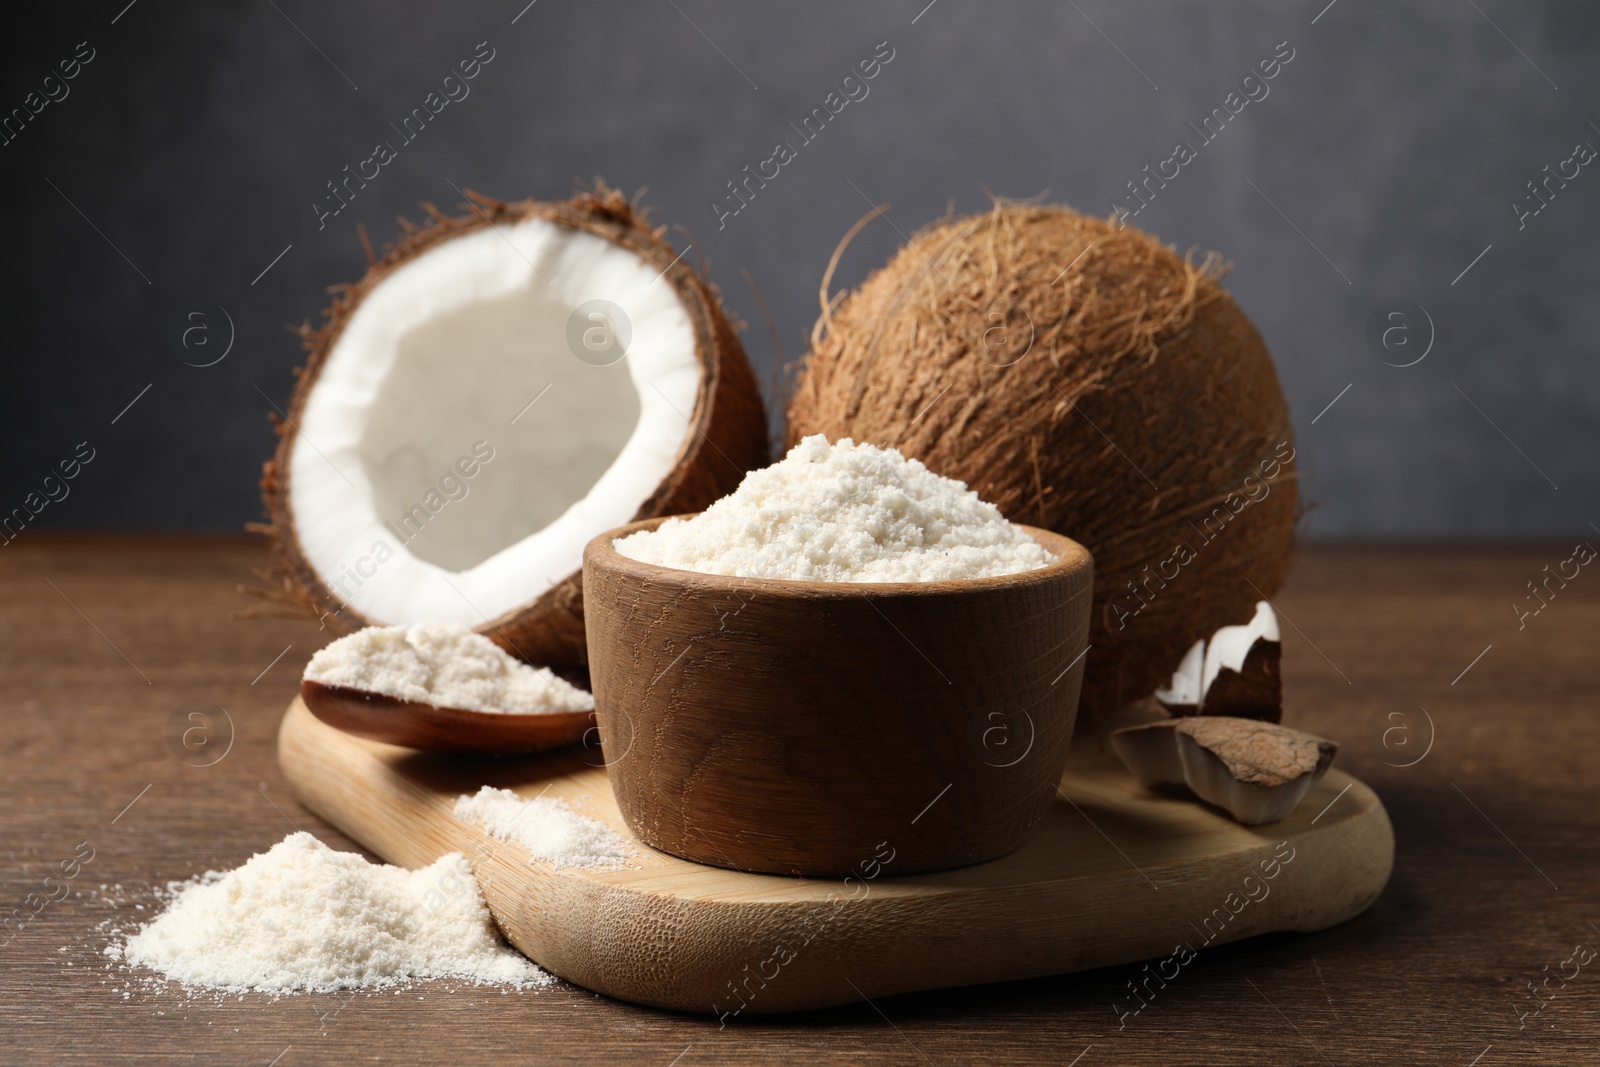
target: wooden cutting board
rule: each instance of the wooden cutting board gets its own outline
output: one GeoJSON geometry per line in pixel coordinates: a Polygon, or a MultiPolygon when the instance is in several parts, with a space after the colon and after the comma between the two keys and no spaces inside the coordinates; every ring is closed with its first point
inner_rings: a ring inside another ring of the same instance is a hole
{"type": "MultiPolygon", "coordinates": [[[[1170,978],[1192,951],[1270,931],[1315,931],[1349,919],[1373,903],[1389,878],[1393,857],[1392,829],[1382,803],[1366,785],[1334,768],[1289,818],[1271,826],[1249,829],[1198,803],[1147,793],[1091,737],[1078,740],[1054,808],[1024,848],[999,860],[949,872],[894,877],[891,837],[853,883],[750,874],[695,864],[637,845],[637,868],[612,871],[552,867],[452,816],[454,799],[487,783],[533,797],[545,790],[628,835],[603,768],[589,766],[575,750],[512,759],[423,754],[348,736],[316,720],[296,698],[280,726],[281,770],[306,806],[389,862],[416,869],[453,850],[469,856],[493,914],[510,942],[549,971],[590,990],[642,1004],[727,1016],[811,1009],[908,991],[1008,980],[1148,960],[1170,978]]],[[[937,797],[919,818],[938,819],[937,797]]]]}

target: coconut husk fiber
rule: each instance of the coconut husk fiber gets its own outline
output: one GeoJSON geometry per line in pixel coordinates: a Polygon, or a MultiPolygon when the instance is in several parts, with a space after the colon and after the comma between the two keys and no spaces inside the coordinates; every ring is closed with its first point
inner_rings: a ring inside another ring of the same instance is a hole
{"type": "Polygon", "coordinates": [[[1145,696],[1167,681],[1188,647],[1223,625],[1248,621],[1256,601],[1274,594],[1289,568],[1297,500],[1292,438],[1286,403],[1269,354],[1252,324],[1218,282],[1225,268],[1214,254],[1196,264],[1141,231],[1058,207],[1001,201],[987,214],[945,219],[926,228],[853,292],[827,295],[838,252],[823,282],[822,309],[788,409],[788,443],[814,433],[895,447],[946,476],[962,480],[1013,520],[1065,533],[1093,551],[1097,573],[1082,706],[1099,716],[1145,696]]]}

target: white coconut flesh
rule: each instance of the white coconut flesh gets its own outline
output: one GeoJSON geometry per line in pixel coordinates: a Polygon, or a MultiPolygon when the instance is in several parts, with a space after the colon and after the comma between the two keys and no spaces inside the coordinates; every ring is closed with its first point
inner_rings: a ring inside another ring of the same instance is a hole
{"type": "Polygon", "coordinates": [[[535,218],[508,226],[479,230],[435,246],[397,268],[366,295],[329,353],[302,409],[289,465],[294,531],[306,559],[337,597],[371,620],[392,624],[441,619],[475,626],[522,606],[580,568],[582,549],[590,538],[629,521],[673,469],[688,435],[701,375],[692,320],[658,267],[604,238],[535,218]],[[632,331],[625,358],[607,367],[580,360],[568,343],[568,321],[576,307],[603,299],[623,309],[632,331]]]}
{"type": "Polygon", "coordinates": [[[1162,704],[1170,706],[1199,706],[1202,700],[1203,692],[1201,684],[1205,658],[1206,642],[1203,638],[1190,647],[1173,676],[1169,687],[1156,690],[1155,697],[1162,704]]]}

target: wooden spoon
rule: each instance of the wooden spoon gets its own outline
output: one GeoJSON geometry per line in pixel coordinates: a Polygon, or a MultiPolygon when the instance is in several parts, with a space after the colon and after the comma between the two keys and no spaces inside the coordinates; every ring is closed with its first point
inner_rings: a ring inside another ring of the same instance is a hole
{"type": "Polygon", "coordinates": [[[303,680],[300,689],[304,703],[318,719],[340,730],[369,739],[418,750],[465,753],[524,752],[561,747],[581,740],[596,723],[593,711],[539,713],[497,713],[437,706],[411,701],[363,689],[303,680]]]}

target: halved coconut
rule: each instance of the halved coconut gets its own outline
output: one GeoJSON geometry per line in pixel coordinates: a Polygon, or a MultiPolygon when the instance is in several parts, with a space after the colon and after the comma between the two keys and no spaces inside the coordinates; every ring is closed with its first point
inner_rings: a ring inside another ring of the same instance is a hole
{"type": "Polygon", "coordinates": [[[582,548],[595,535],[639,518],[699,510],[737,486],[745,472],[769,460],[765,417],[753,373],[715,293],[617,192],[600,187],[564,203],[473,201],[470,213],[416,228],[335,301],[321,330],[302,330],[309,354],[262,483],[272,537],[290,594],[338,631],[439,619],[473,627],[524,658],[559,666],[585,662],[580,573],[582,548]]]}

